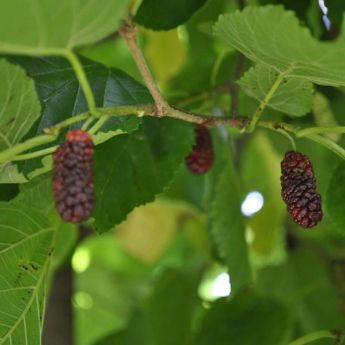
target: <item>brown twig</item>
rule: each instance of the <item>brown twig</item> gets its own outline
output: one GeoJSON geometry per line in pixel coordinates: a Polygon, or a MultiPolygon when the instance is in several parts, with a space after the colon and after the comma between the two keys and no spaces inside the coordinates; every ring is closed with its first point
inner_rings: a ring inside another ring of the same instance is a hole
{"type": "Polygon", "coordinates": [[[161,116],[166,115],[169,107],[167,103],[164,99],[159,90],[156,84],[147,64],[144,56],[138,44],[136,34],[136,28],[131,16],[129,17],[122,26],[119,31],[121,35],[126,41],[135,62],[145,83],[151,94],[155,102],[156,108],[156,115],[161,116]]]}

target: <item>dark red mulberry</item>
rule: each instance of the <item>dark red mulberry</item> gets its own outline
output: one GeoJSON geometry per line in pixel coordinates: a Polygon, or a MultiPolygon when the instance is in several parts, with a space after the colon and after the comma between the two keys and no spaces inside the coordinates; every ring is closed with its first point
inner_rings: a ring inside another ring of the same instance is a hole
{"type": "Polygon", "coordinates": [[[93,159],[94,147],[91,136],[86,132],[82,130],[74,130],[67,133],[65,142],[63,142],[54,154],[53,183],[53,193],[57,210],[63,219],[68,222],[77,223],[87,220],[90,217],[94,207],[95,200],[93,178],[93,159]]]}
{"type": "Polygon", "coordinates": [[[206,126],[202,125],[195,125],[195,138],[196,140],[191,153],[186,157],[185,162],[188,169],[193,173],[197,175],[205,173],[210,169],[212,165],[214,160],[214,156],[212,138],[209,130],[206,126]]]}
{"type": "Polygon", "coordinates": [[[318,193],[313,168],[309,158],[301,153],[293,151],[289,151],[285,155],[284,159],[281,163],[281,167],[282,173],[281,177],[282,197],[287,205],[288,212],[296,223],[305,228],[310,228],[315,226],[322,220],[323,214],[321,206],[321,197],[318,193]]]}

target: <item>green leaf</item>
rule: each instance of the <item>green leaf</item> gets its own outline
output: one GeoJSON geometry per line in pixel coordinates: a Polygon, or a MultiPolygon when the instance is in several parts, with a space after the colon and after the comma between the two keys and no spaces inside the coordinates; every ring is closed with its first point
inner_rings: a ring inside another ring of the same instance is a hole
{"type": "MultiPolygon", "coordinates": [[[[323,329],[344,329],[345,325],[345,318],[340,307],[343,298],[332,274],[331,268],[336,265],[334,261],[331,265],[328,259],[320,255],[321,252],[311,250],[316,244],[307,239],[295,242],[296,247],[290,251],[288,261],[282,265],[268,267],[259,272],[257,278],[257,289],[262,293],[269,297],[278,299],[289,308],[296,322],[300,337],[306,333],[323,329]]],[[[343,282],[343,276],[340,276],[341,281],[343,282]]]]}
{"type": "Polygon", "coordinates": [[[156,194],[162,192],[172,179],[175,172],[192,146],[193,138],[191,125],[180,121],[169,119],[163,119],[147,118],[140,129],[132,134],[118,136],[96,147],[95,160],[95,179],[97,203],[94,214],[96,227],[100,232],[107,231],[116,224],[120,223],[133,208],[153,200],[156,194]]]}
{"type": "MultiPolygon", "coordinates": [[[[314,96],[313,103],[313,112],[315,120],[316,125],[320,127],[335,127],[339,126],[335,116],[332,110],[331,104],[328,98],[320,92],[316,92],[314,96]]],[[[325,133],[326,137],[336,142],[340,140],[342,134],[336,133],[325,133]]]]}
{"type": "MultiPolygon", "coordinates": [[[[0,79],[2,82],[2,86],[0,90],[0,151],[10,148],[19,142],[29,130],[39,116],[41,110],[35,89],[34,83],[32,79],[27,77],[24,70],[17,66],[11,64],[4,59],[0,59],[0,79]]],[[[16,166],[10,163],[0,164],[0,183],[22,183],[27,182],[25,178],[18,170],[16,166]]]]}
{"type": "Polygon", "coordinates": [[[284,227],[284,222],[287,215],[286,206],[283,202],[281,197],[280,174],[280,166],[281,158],[280,153],[278,154],[269,138],[265,132],[258,131],[247,144],[243,152],[243,156],[241,163],[242,180],[245,187],[246,194],[252,191],[258,191],[263,195],[264,201],[263,208],[256,214],[249,218],[247,222],[254,235],[250,245],[252,262],[258,266],[275,263],[285,258],[284,227]]]}
{"type": "MultiPolygon", "coordinates": [[[[75,338],[77,344],[92,344],[112,333],[117,332],[126,326],[131,316],[132,311],[143,298],[147,296],[148,281],[151,273],[151,268],[132,257],[125,251],[113,233],[108,233],[101,236],[89,236],[76,250],[73,260],[73,266],[78,273],[75,277],[74,311],[75,321],[75,338]],[[78,261],[89,263],[87,266],[83,265],[83,271],[77,266],[78,261]]],[[[141,344],[141,342],[134,342],[131,344],[141,344]]]]}
{"type": "Polygon", "coordinates": [[[0,272],[0,302],[1,306],[0,315],[0,344],[41,344],[40,336],[42,331],[44,289],[43,284],[46,276],[51,253],[54,228],[50,226],[47,220],[36,211],[30,208],[13,204],[0,203],[0,258],[2,262],[0,272]]]}
{"type": "Polygon", "coordinates": [[[147,345],[147,336],[146,325],[142,313],[136,312],[130,321],[128,326],[123,330],[119,332],[109,335],[98,342],[94,345],[131,345],[136,344],[147,345]]]}
{"type": "Polygon", "coordinates": [[[1,164],[0,167],[0,183],[3,184],[3,183],[7,184],[12,183],[10,184],[19,183],[23,183],[27,182],[27,180],[23,174],[19,172],[17,166],[9,162],[10,163],[1,164]]]}
{"type": "Polygon", "coordinates": [[[320,42],[312,37],[308,29],[301,27],[293,12],[284,10],[282,6],[267,6],[263,7],[247,7],[241,12],[221,16],[214,28],[215,35],[229,45],[242,52],[245,56],[254,61],[271,67],[279,72],[284,73],[288,76],[302,78],[314,83],[323,85],[340,86],[345,85],[345,61],[342,57],[345,47],[345,41],[344,37],[333,43],[320,42]]]}
{"type": "Polygon", "coordinates": [[[13,146],[20,141],[29,130],[33,124],[40,115],[40,105],[37,97],[33,80],[26,75],[24,70],[18,66],[11,64],[2,58],[0,61],[0,79],[2,82],[2,86],[0,90],[0,150],[4,150],[13,146]]]}
{"type": "Polygon", "coordinates": [[[59,1],[51,0],[36,0],[23,2],[22,0],[2,0],[0,4],[0,52],[7,54],[44,55],[51,55],[64,53],[68,49],[82,45],[96,42],[110,34],[116,30],[127,9],[130,2],[129,0],[85,0],[81,2],[76,0],[63,0],[59,1]]]}
{"type": "Polygon", "coordinates": [[[277,345],[286,345],[291,331],[291,323],[290,316],[286,308],[275,300],[270,298],[262,297],[251,294],[242,294],[237,296],[229,302],[225,299],[221,299],[215,302],[207,312],[202,323],[202,327],[195,345],[209,345],[213,344],[222,345],[250,345],[254,344],[277,345]]]}
{"type": "Polygon", "coordinates": [[[141,344],[170,345],[188,345],[192,344],[192,323],[196,307],[199,306],[197,294],[197,288],[200,276],[198,266],[185,268],[181,271],[173,269],[168,269],[161,273],[155,283],[151,295],[145,302],[145,306],[139,311],[135,312],[126,329],[110,335],[102,340],[96,345],[110,345],[114,344],[123,345],[141,344]]]}
{"type": "Polygon", "coordinates": [[[38,209],[43,215],[48,216],[54,208],[54,204],[52,196],[52,183],[51,179],[52,179],[50,172],[37,178],[31,180],[27,183],[20,186],[20,192],[15,200],[16,204],[20,203],[24,205],[29,205],[34,208],[38,209]]]}
{"type": "Polygon", "coordinates": [[[159,278],[154,287],[153,293],[147,302],[147,306],[145,313],[147,319],[149,336],[152,344],[175,345],[178,338],[178,345],[187,345],[191,344],[192,331],[191,333],[193,314],[198,301],[197,292],[197,288],[199,280],[198,270],[193,267],[186,267],[183,271],[169,270],[165,271],[159,278]]]}
{"type": "Polygon", "coordinates": [[[231,160],[229,152],[227,152],[227,158],[224,163],[222,173],[214,180],[215,186],[215,190],[213,194],[213,201],[210,207],[211,230],[217,244],[220,255],[225,261],[230,275],[232,290],[233,293],[251,281],[251,271],[249,263],[247,244],[245,238],[245,228],[244,219],[240,210],[240,189],[238,180],[234,170],[233,164],[231,160]]]}
{"type": "Polygon", "coordinates": [[[345,162],[341,162],[335,170],[330,180],[327,190],[325,198],[326,208],[327,206],[327,212],[332,220],[340,231],[345,234],[344,199],[343,189],[345,186],[345,162]]]}
{"type": "MultiPolygon", "coordinates": [[[[267,105],[276,110],[295,116],[302,116],[307,114],[312,109],[313,101],[313,85],[308,81],[296,78],[286,78],[267,105]]],[[[238,81],[239,85],[243,88],[246,94],[262,102],[275,81],[277,76],[277,71],[271,67],[267,67],[266,65],[259,64],[252,68],[238,81]]]]}
{"type": "MultiPolygon", "coordinates": [[[[24,67],[29,75],[33,77],[36,83],[37,91],[40,99],[43,105],[43,114],[36,126],[30,133],[31,136],[42,134],[44,129],[64,120],[68,118],[72,115],[80,114],[88,110],[84,95],[81,91],[79,83],[72,68],[66,60],[59,58],[32,58],[14,57],[12,60],[24,67]]],[[[83,66],[92,87],[97,106],[100,107],[107,107],[127,105],[138,105],[150,103],[152,99],[147,89],[125,73],[117,69],[109,69],[102,65],[93,62],[87,59],[82,59],[83,66]]],[[[130,116],[118,117],[114,116],[108,120],[104,126],[100,129],[99,139],[109,138],[117,134],[119,130],[126,132],[130,132],[136,130],[142,121],[136,116],[130,116]]],[[[22,163],[21,168],[25,174],[41,166],[41,159],[35,159],[22,163]]],[[[72,128],[79,128],[81,124],[77,124],[72,128]]]]}
{"type": "Polygon", "coordinates": [[[56,236],[54,248],[54,252],[52,256],[52,261],[51,265],[53,270],[60,266],[72,251],[78,238],[77,225],[63,222],[56,211],[52,195],[52,177],[50,173],[47,173],[31,180],[27,183],[20,185],[20,192],[12,202],[16,205],[28,205],[37,210],[51,221],[50,222],[56,225],[56,236]]]}
{"type": "Polygon", "coordinates": [[[136,22],[148,28],[155,30],[166,30],[171,29],[186,22],[192,15],[204,5],[207,0],[173,0],[175,1],[167,0],[144,0],[139,8],[135,18],[136,22]]]}

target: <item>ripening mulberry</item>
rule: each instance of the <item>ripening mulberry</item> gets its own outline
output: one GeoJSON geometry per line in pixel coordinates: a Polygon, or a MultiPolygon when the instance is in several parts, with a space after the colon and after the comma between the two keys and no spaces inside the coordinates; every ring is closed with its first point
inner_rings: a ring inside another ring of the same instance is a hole
{"type": "Polygon", "coordinates": [[[288,212],[296,223],[305,228],[309,228],[313,227],[319,223],[323,216],[321,205],[321,198],[316,189],[317,188],[313,168],[309,158],[301,153],[293,151],[289,151],[285,155],[284,159],[281,163],[281,167],[282,173],[281,177],[282,197],[287,205],[288,212]]]}
{"type": "Polygon", "coordinates": [[[91,136],[86,132],[82,130],[74,130],[68,132],[66,136],[66,140],[62,143],[54,154],[53,160],[54,165],[53,172],[53,193],[57,210],[63,219],[68,222],[77,223],[87,220],[90,217],[94,207],[95,200],[93,178],[93,159],[94,147],[91,136]]]}
{"type": "Polygon", "coordinates": [[[197,175],[203,174],[207,172],[211,167],[214,160],[214,156],[212,138],[209,130],[206,126],[202,125],[195,125],[195,143],[193,147],[192,152],[186,157],[185,162],[188,169],[193,173],[197,175]]]}

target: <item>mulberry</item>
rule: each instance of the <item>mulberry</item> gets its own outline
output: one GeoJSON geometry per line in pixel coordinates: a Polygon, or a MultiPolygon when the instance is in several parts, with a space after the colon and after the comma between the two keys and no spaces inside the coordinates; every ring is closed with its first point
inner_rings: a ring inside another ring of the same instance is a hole
{"type": "Polygon", "coordinates": [[[67,133],[65,142],[63,142],[54,154],[53,159],[54,166],[53,171],[53,194],[57,210],[63,219],[68,222],[74,223],[78,223],[86,220],[90,217],[94,207],[95,200],[93,180],[93,159],[94,147],[91,136],[86,132],[82,130],[74,130],[67,133]]]}
{"type": "Polygon", "coordinates": [[[193,173],[197,175],[203,174],[207,172],[211,167],[214,160],[214,156],[212,138],[209,130],[206,126],[202,125],[195,125],[195,143],[191,152],[186,158],[185,161],[187,168],[193,173]]]}
{"type": "Polygon", "coordinates": [[[317,188],[313,168],[309,158],[301,153],[293,151],[289,151],[285,155],[284,159],[281,163],[281,168],[282,172],[281,179],[282,197],[287,205],[287,210],[295,222],[304,228],[310,228],[315,226],[322,220],[323,214],[321,206],[321,198],[316,189],[317,188]]]}

